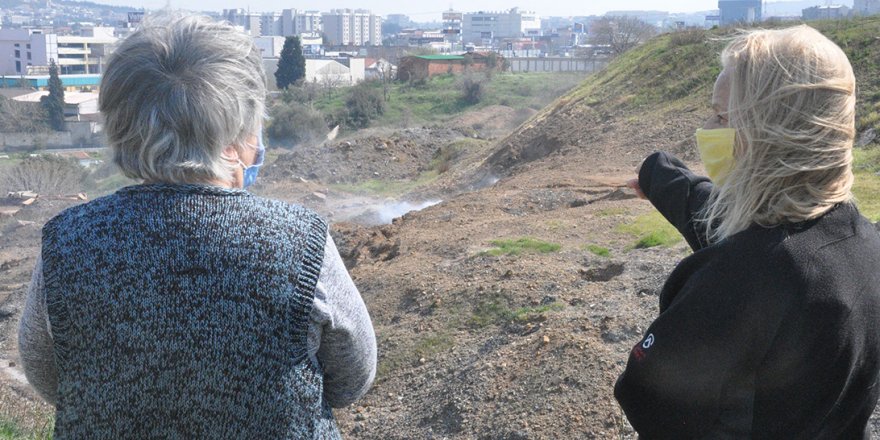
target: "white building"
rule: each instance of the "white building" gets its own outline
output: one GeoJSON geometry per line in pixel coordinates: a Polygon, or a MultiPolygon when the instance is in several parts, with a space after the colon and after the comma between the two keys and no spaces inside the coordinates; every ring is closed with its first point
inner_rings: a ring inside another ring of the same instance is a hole
{"type": "Polygon", "coordinates": [[[508,38],[519,38],[529,36],[539,36],[541,31],[541,18],[533,12],[521,12],[517,7],[505,12],[486,12],[464,13],[461,29],[463,42],[484,45],[489,45],[494,40],[508,38]]]}
{"type": "Polygon", "coordinates": [[[880,14],[880,0],[854,0],[853,13],[857,15],[869,15],[880,14]]]}
{"type": "MultiPolygon", "coordinates": [[[[65,92],[63,110],[65,116],[75,118],[78,120],[85,115],[93,115],[99,113],[98,103],[99,93],[69,92],[65,92]]],[[[39,103],[41,98],[49,95],[49,91],[38,91],[15,97],[12,99],[19,102],[39,103]]]]}
{"type": "Polygon", "coordinates": [[[285,37],[279,36],[263,36],[254,38],[255,46],[260,50],[262,58],[279,58],[285,41],[285,37]]]}
{"type": "Polygon", "coordinates": [[[381,30],[382,18],[367,10],[359,9],[354,10],[348,9],[342,9],[323,14],[322,18],[323,30],[331,45],[377,46],[382,44],[382,34],[381,30]]]}
{"type": "Polygon", "coordinates": [[[118,40],[113,34],[114,29],[105,27],[83,29],[81,36],[58,35],[31,29],[8,29],[0,30],[0,75],[35,75],[48,73],[49,60],[54,60],[59,67],[60,74],[91,74],[102,73],[108,58],[118,40]]]}
{"type": "MultiPolygon", "coordinates": [[[[323,87],[332,88],[355,85],[366,78],[365,58],[326,58],[324,59],[306,59],[306,67],[305,80],[319,85],[323,87]]],[[[267,87],[272,91],[277,90],[274,75],[277,70],[278,59],[264,59],[263,63],[267,79],[267,87]]]]}
{"type": "Polygon", "coordinates": [[[103,69],[118,40],[114,35],[114,28],[108,27],[96,27],[82,30],[81,36],[58,36],[58,58],[56,62],[59,66],[61,74],[88,74],[103,73],[103,69]]]}

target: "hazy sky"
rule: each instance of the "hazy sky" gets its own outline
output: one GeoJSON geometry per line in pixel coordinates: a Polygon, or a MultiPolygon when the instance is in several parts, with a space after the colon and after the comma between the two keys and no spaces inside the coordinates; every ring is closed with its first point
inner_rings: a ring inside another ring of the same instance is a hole
{"type": "Polygon", "coordinates": [[[504,10],[515,6],[547,16],[601,15],[610,10],[664,10],[672,12],[704,11],[717,8],[717,0],[677,0],[662,3],[646,0],[563,0],[523,1],[517,5],[516,0],[470,0],[466,1],[430,0],[304,0],[293,2],[273,0],[203,0],[196,2],[188,0],[99,0],[97,2],[148,8],[160,8],[169,3],[171,7],[189,9],[197,7],[201,10],[220,10],[228,8],[249,8],[253,12],[278,11],[288,8],[326,10],[333,8],[366,8],[382,16],[392,13],[401,13],[409,15],[414,21],[439,21],[441,12],[452,7],[463,12],[483,10],[504,10]]]}

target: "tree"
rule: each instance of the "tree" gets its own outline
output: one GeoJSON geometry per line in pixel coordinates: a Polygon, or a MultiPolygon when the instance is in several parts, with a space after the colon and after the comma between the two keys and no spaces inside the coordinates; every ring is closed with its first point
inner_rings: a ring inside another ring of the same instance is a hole
{"type": "Polygon", "coordinates": [[[49,79],[48,83],[49,95],[41,98],[40,101],[46,113],[51,127],[57,131],[62,131],[65,129],[64,112],[64,89],[58,73],[58,68],[53,58],[49,67],[49,79]]]}
{"type": "Polygon", "coordinates": [[[299,37],[295,36],[287,36],[278,63],[278,68],[275,73],[277,87],[282,90],[295,83],[305,77],[305,58],[302,53],[302,49],[299,37]]]}
{"type": "Polygon", "coordinates": [[[621,54],[652,37],[656,34],[656,28],[650,24],[635,17],[623,16],[608,16],[595,21],[592,26],[590,39],[592,44],[609,46],[612,51],[616,54],[621,54]]]}
{"type": "Polygon", "coordinates": [[[351,89],[350,94],[345,102],[347,110],[346,124],[353,128],[364,128],[368,126],[370,122],[383,114],[385,110],[385,102],[383,96],[368,83],[361,83],[351,89]]]}

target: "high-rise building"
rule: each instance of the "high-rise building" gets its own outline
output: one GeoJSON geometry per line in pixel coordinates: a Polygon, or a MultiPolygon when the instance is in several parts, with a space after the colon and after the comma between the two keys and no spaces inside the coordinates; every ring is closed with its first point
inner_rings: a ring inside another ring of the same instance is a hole
{"type": "Polygon", "coordinates": [[[380,16],[372,14],[371,11],[360,9],[353,10],[349,9],[333,10],[322,15],[323,30],[331,45],[349,45],[360,46],[369,45],[376,46],[382,44],[382,35],[381,30],[382,20],[380,16]]]}
{"type": "Polygon", "coordinates": [[[722,26],[733,25],[740,23],[749,23],[760,22],[762,19],[762,0],[720,0],[718,4],[720,11],[720,23],[722,26]]]}
{"type": "Polygon", "coordinates": [[[280,35],[289,36],[307,34],[318,34],[322,32],[322,14],[318,11],[305,11],[293,9],[284,9],[281,14],[280,35]]]}
{"type": "Polygon", "coordinates": [[[853,10],[853,14],[860,15],[869,15],[880,14],[880,0],[854,0],[853,10]]]}
{"type": "Polygon", "coordinates": [[[323,31],[322,22],[322,15],[320,11],[298,11],[295,18],[294,27],[296,34],[309,34],[320,33],[323,31]]]}
{"type": "Polygon", "coordinates": [[[451,9],[442,13],[443,22],[443,27],[442,32],[446,41],[454,45],[462,42],[462,28],[463,14],[451,9]]]}
{"type": "Polygon", "coordinates": [[[263,36],[282,36],[282,14],[271,12],[261,14],[260,19],[260,34],[263,36]]]}
{"type": "Polygon", "coordinates": [[[527,36],[541,36],[541,18],[533,12],[522,12],[517,7],[504,12],[486,12],[464,13],[461,26],[462,38],[465,43],[489,45],[495,40],[509,38],[521,38],[527,36]]]}
{"type": "Polygon", "coordinates": [[[236,26],[240,26],[250,35],[257,37],[261,35],[261,22],[262,20],[260,14],[252,14],[245,10],[240,8],[236,9],[224,9],[221,18],[236,26]]]}

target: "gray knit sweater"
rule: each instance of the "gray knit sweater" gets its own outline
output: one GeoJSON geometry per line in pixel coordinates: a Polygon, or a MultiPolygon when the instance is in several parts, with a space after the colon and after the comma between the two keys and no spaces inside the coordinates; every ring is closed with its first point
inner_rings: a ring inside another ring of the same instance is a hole
{"type": "MultiPolygon", "coordinates": [[[[255,365],[264,364],[260,358],[242,360],[248,369],[256,374],[248,378],[230,378],[228,383],[208,383],[194,389],[201,391],[205,387],[211,388],[214,398],[208,400],[217,404],[213,406],[200,402],[195,407],[203,420],[186,420],[194,413],[184,414],[176,414],[168,421],[168,415],[161,421],[163,425],[172,425],[176,423],[185,423],[202,426],[197,429],[165,426],[152,428],[150,435],[164,437],[182,437],[200,433],[205,435],[220,432],[205,430],[205,414],[211,414],[225,420],[231,418],[231,414],[246,421],[261,420],[265,426],[271,418],[266,413],[265,409],[257,414],[250,414],[247,409],[287,407],[287,410],[277,412],[283,420],[276,421],[281,425],[303,416],[297,413],[297,397],[290,401],[284,401],[283,396],[297,390],[303,391],[302,386],[318,385],[319,407],[315,407],[321,414],[314,416],[328,420],[330,424],[322,423],[302,423],[314,427],[309,435],[318,438],[332,438],[337,436],[327,405],[338,407],[349,404],[364,394],[369,387],[375,374],[376,354],[375,338],[366,308],[351,280],[330,237],[322,230],[322,240],[326,238],[323,248],[324,255],[313,291],[310,310],[306,310],[307,316],[303,330],[304,362],[287,362],[282,359],[275,366],[290,366],[291,378],[294,382],[283,386],[289,390],[268,397],[276,400],[267,406],[265,402],[255,403],[248,403],[249,390],[234,389],[233,394],[236,398],[229,400],[221,391],[226,387],[239,387],[243,384],[259,388],[266,388],[266,379],[255,365]],[[231,402],[246,406],[237,408],[225,408],[216,406],[224,402],[231,402]],[[306,385],[296,383],[296,377],[305,378],[306,385]],[[317,366],[318,370],[309,369],[309,365],[317,366]]],[[[69,327],[71,323],[61,319],[53,321],[51,312],[47,312],[46,290],[43,277],[44,271],[42,259],[37,264],[20,327],[19,344],[26,375],[37,391],[49,402],[55,404],[63,403],[65,396],[59,394],[59,381],[64,382],[65,375],[58,363],[63,365],[68,357],[69,341],[60,347],[58,341],[53,338],[53,325],[61,325],[69,327]]],[[[201,194],[205,189],[200,187],[196,193],[186,187],[161,187],[141,186],[110,197],[135,199],[140,196],[145,200],[149,197],[160,206],[172,206],[176,203],[182,203],[187,206],[202,206],[203,212],[211,212],[213,216],[231,212],[256,212],[258,219],[268,215],[278,217],[267,226],[265,222],[261,222],[261,226],[248,232],[253,236],[243,238],[245,243],[249,240],[262,243],[263,248],[270,242],[260,237],[262,229],[268,229],[270,234],[277,229],[271,224],[277,221],[290,223],[290,218],[285,218],[277,213],[296,214],[295,217],[308,212],[298,208],[291,210],[290,206],[254,197],[243,191],[211,189],[205,194],[201,194]],[[228,206],[243,206],[244,210],[236,208],[229,211],[228,206]]],[[[105,365],[110,370],[129,372],[138,376],[150,375],[156,379],[145,383],[174,383],[169,377],[184,370],[174,370],[175,362],[187,363],[179,359],[167,357],[168,353],[167,347],[161,347],[162,342],[178,344],[193,338],[174,339],[173,332],[158,332],[166,336],[168,340],[156,341],[160,348],[156,350],[165,355],[164,364],[153,362],[149,357],[145,358],[147,364],[155,364],[151,370],[143,365],[105,365]]],[[[249,431],[243,430],[238,433],[258,433],[262,435],[270,434],[280,437],[301,437],[304,432],[272,426],[257,427],[257,431],[251,426],[249,431]]],[[[132,385],[133,389],[137,388],[143,394],[136,397],[148,401],[152,398],[161,400],[163,390],[155,388],[143,389],[144,380],[137,381],[132,385]]],[[[212,352],[209,339],[202,341],[195,346],[186,348],[201,356],[212,352]]],[[[178,325],[192,333],[200,327],[193,327],[193,323],[199,320],[184,318],[188,322],[171,322],[162,324],[173,326],[178,325]]],[[[263,321],[255,321],[259,324],[248,323],[246,318],[234,324],[220,336],[235,331],[235,324],[250,325],[264,325],[263,321]]],[[[145,431],[132,431],[122,434],[104,429],[105,433],[121,436],[130,436],[143,435],[145,431]]],[[[213,425],[224,425],[225,433],[234,434],[234,424],[231,432],[228,421],[224,420],[222,424],[216,420],[213,425]]],[[[80,411],[70,400],[72,396],[67,396],[68,403],[58,406],[60,412],[65,405],[69,413],[71,407],[80,411]]],[[[150,405],[130,404],[124,408],[150,409],[150,405]]],[[[246,267],[246,258],[239,256],[231,260],[246,267]]],[[[176,407],[182,410],[188,408],[186,403],[175,402],[169,407],[176,407]]],[[[223,349],[229,352],[229,345],[234,345],[235,341],[226,339],[223,349]]],[[[119,321],[124,322],[126,317],[114,315],[112,320],[116,322],[118,328],[119,321]]],[[[272,286],[272,275],[265,275],[264,284],[272,286]]],[[[295,340],[296,325],[276,328],[289,328],[295,340]]],[[[297,344],[279,345],[274,342],[268,345],[276,347],[287,346],[296,348],[297,344]]],[[[112,402],[111,396],[98,396],[101,402],[107,401],[112,402]]],[[[86,395],[82,399],[88,399],[92,389],[78,392],[86,395]]],[[[114,210],[121,206],[130,206],[115,200],[114,210]]],[[[94,429],[108,428],[104,427],[89,427],[85,432],[95,433],[94,429]]],[[[221,378],[235,375],[228,372],[214,378],[221,378]]],[[[122,348],[119,356],[132,355],[122,348]]],[[[118,380],[112,384],[117,392],[120,387],[118,380]]],[[[274,357],[281,353],[272,354],[271,350],[262,353],[274,357]]],[[[154,207],[144,211],[141,216],[148,214],[154,207]]],[[[272,315],[264,315],[262,320],[271,319],[272,315]]],[[[73,419],[82,418],[82,414],[74,415],[73,419]]],[[[180,394],[174,396],[174,400],[181,400],[180,394]]],[[[90,321],[81,319],[77,325],[90,321]]],[[[185,384],[186,388],[191,388],[193,384],[185,384]]],[[[130,327],[120,327],[130,332],[130,327]]],[[[231,271],[241,269],[232,266],[231,271]]],[[[291,270],[300,270],[293,265],[291,270]]],[[[100,333],[104,338],[109,333],[100,333]]],[[[202,393],[199,397],[204,398],[206,394],[202,393]]],[[[98,378],[97,383],[101,383],[102,378],[98,378]]],[[[140,318],[150,320],[149,316],[140,318]]],[[[142,428],[149,424],[144,422],[142,428]]],[[[230,298],[219,298],[226,301],[230,298]]],[[[192,380],[200,380],[198,376],[192,380]]],[[[268,398],[264,394],[262,400],[268,398]]],[[[274,338],[263,338],[269,340],[274,338]]]]}

